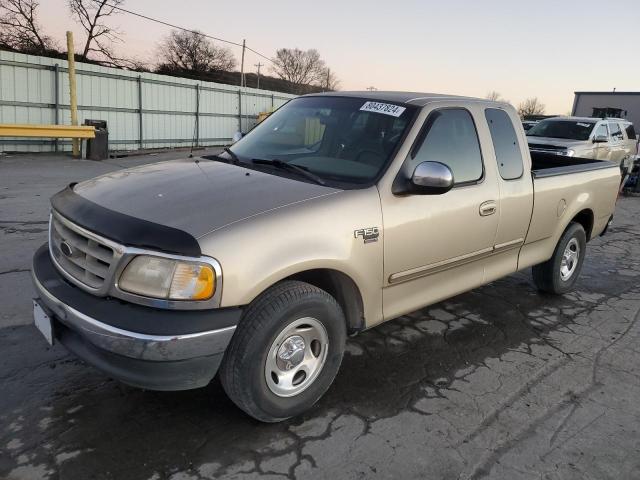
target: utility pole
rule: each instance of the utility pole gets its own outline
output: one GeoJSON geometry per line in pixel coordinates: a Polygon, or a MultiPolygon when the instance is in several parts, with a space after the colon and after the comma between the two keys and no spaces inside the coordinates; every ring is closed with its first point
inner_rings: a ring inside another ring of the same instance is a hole
{"type": "Polygon", "coordinates": [[[242,100],[243,102],[242,94],[242,90],[245,84],[244,77],[244,64],[245,56],[246,42],[243,38],[242,48],[241,61],[241,69],[240,88],[238,92],[238,99],[239,121],[239,127],[238,131],[240,134],[240,139],[242,135],[242,100]]]}
{"type": "Polygon", "coordinates": [[[326,79],[326,83],[325,88],[328,92],[329,89],[330,73],[330,68],[327,68],[326,79]]]}
{"type": "MultiPolygon", "coordinates": [[[[68,70],[70,94],[70,103],[71,123],[73,127],[78,125],[77,99],[76,78],[73,35],[72,31],[67,31],[66,35],[68,55],[68,70]]],[[[72,138],[72,153],[73,157],[78,158],[81,156],[80,145],[80,138],[72,138]]]]}
{"type": "Polygon", "coordinates": [[[255,88],[259,89],[260,87],[260,68],[265,65],[263,63],[262,65],[259,61],[258,63],[253,65],[256,67],[257,67],[257,87],[255,88]]]}
{"type": "Polygon", "coordinates": [[[240,86],[243,87],[245,86],[244,73],[244,62],[245,56],[246,42],[244,38],[243,40],[242,46],[241,65],[241,82],[240,86]]]}

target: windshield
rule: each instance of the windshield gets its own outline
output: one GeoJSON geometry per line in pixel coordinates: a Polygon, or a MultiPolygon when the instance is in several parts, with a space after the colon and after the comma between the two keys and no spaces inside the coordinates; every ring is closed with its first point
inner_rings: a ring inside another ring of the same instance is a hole
{"type": "Polygon", "coordinates": [[[526,132],[527,136],[543,137],[578,140],[588,140],[596,122],[583,121],[563,120],[548,119],[541,121],[532,127],[526,132]]]}
{"type": "MultiPolygon", "coordinates": [[[[240,162],[250,164],[255,160],[273,160],[285,162],[302,168],[325,180],[358,184],[369,183],[377,177],[386,165],[411,122],[416,107],[353,98],[322,96],[294,99],[267,118],[245,137],[230,148],[240,162]]],[[[269,173],[293,175],[292,169],[273,169],[265,162],[257,162],[252,165],[268,168],[269,173]]]]}

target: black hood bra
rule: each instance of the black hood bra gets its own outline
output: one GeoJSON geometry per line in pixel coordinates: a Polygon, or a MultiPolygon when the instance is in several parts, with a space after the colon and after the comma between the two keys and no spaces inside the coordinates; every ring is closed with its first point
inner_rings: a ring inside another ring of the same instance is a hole
{"type": "Polygon", "coordinates": [[[201,256],[200,245],[194,236],[182,230],[135,217],[106,208],[91,201],[78,194],[74,190],[75,182],[53,196],[51,202],[54,210],[74,223],[97,234],[126,246],[156,250],[169,253],[194,257],[201,256]]]}

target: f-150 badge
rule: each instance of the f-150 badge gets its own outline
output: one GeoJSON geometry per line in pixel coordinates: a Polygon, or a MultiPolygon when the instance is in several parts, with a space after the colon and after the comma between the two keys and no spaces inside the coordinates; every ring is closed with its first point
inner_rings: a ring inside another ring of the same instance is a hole
{"type": "Polygon", "coordinates": [[[378,241],[379,231],[378,227],[369,227],[367,228],[358,229],[354,231],[354,238],[362,238],[365,244],[367,243],[374,242],[378,241]]]}

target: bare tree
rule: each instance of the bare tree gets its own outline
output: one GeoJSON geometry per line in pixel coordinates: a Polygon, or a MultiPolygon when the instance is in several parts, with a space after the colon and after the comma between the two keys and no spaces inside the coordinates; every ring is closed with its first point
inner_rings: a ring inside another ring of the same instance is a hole
{"type": "Polygon", "coordinates": [[[340,81],[334,72],[330,68],[326,68],[326,70],[318,83],[321,88],[326,91],[337,91],[340,87],[340,81]]]}
{"type": "Polygon", "coordinates": [[[112,64],[117,66],[122,59],[118,59],[114,54],[112,44],[121,40],[119,31],[105,23],[106,18],[112,16],[118,12],[118,7],[122,5],[125,0],[68,0],[68,6],[75,21],[80,24],[86,33],[86,40],[82,49],[81,58],[86,59],[93,53],[98,55],[100,60],[108,60],[104,63],[112,64]]]}
{"type": "Polygon", "coordinates": [[[237,62],[232,52],[227,48],[217,46],[201,33],[196,31],[188,31],[174,30],[160,42],[158,47],[159,65],[159,70],[178,72],[193,72],[202,73],[220,71],[232,71],[235,67],[237,62]]]}
{"type": "Polygon", "coordinates": [[[486,96],[485,98],[488,100],[495,101],[505,101],[502,97],[500,93],[496,91],[490,91],[486,96]]]}
{"type": "Polygon", "coordinates": [[[43,33],[37,17],[37,10],[39,6],[39,2],[35,0],[0,0],[0,44],[17,50],[29,53],[42,53],[55,48],[55,44],[51,38],[43,33]]]}
{"type": "Polygon", "coordinates": [[[318,51],[314,49],[304,51],[297,48],[293,49],[282,48],[277,50],[275,58],[272,59],[273,63],[272,69],[275,74],[282,79],[290,82],[299,88],[301,94],[304,86],[316,83],[322,85],[326,76],[326,69],[325,62],[322,60],[318,51]]]}
{"type": "Polygon", "coordinates": [[[537,97],[533,97],[525,100],[518,105],[518,113],[520,117],[524,119],[526,116],[533,115],[543,115],[546,109],[545,105],[540,102],[537,97]]]}

